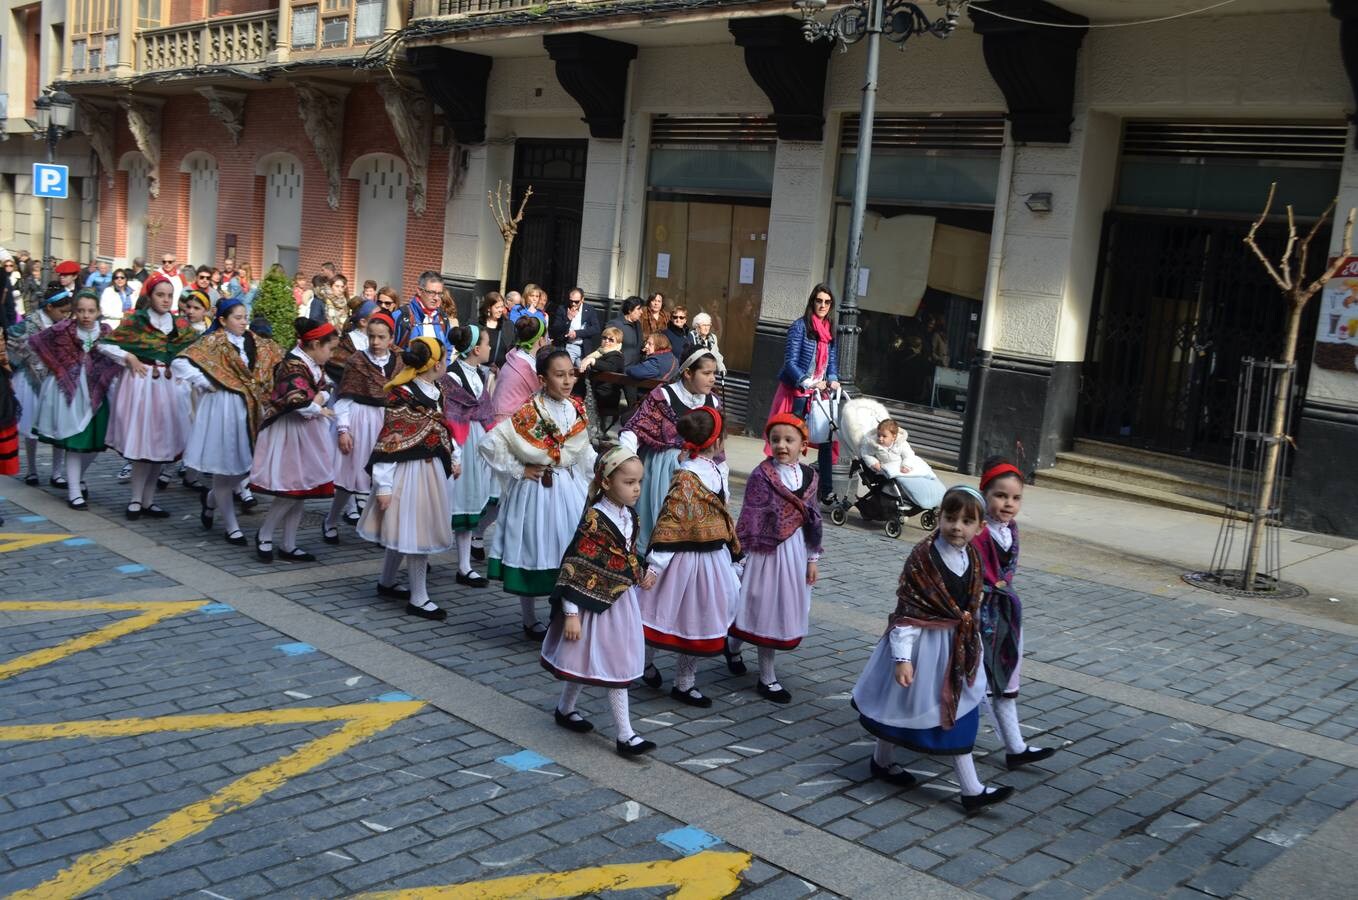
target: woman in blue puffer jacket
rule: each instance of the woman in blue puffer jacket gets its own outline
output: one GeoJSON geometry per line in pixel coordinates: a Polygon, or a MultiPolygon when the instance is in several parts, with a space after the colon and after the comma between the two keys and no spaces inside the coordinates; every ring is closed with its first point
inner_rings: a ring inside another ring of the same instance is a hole
{"type": "MultiPolygon", "coordinates": [[[[810,293],[803,316],[792,323],[788,330],[784,361],[769,417],[788,411],[805,420],[809,403],[815,392],[833,392],[839,389],[838,355],[834,334],[834,295],[826,284],[818,284],[810,293]]],[[[838,458],[838,441],[817,445],[821,503],[834,501],[832,465],[838,458]]],[[[765,454],[771,454],[766,445],[765,454]]]]}

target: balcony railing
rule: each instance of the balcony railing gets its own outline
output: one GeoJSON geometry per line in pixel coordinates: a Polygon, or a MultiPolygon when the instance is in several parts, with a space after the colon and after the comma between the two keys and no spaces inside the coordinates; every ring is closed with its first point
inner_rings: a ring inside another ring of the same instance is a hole
{"type": "Polygon", "coordinates": [[[140,71],[147,72],[206,66],[228,66],[262,62],[277,45],[277,10],[266,12],[219,18],[197,23],[143,31],[137,36],[140,43],[138,59],[140,71]]]}
{"type": "Polygon", "coordinates": [[[448,17],[455,16],[470,16],[482,13],[493,13],[519,9],[549,6],[549,0],[414,0],[412,18],[448,17]]]}

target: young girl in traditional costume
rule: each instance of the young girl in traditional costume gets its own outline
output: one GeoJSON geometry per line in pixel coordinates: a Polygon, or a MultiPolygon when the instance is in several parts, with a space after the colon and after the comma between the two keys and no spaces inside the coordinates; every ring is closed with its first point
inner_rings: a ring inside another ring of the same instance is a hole
{"type": "Polygon", "coordinates": [[[872,776],[901,787],[914,786],[915,777],[892,760],[897,744],[919,753],[951,757],[961,789],[961,803],[968,814],[1008,798],[1014,789],[1006,786],[984,787],[978,779],[972,755],[986,683],[978,621],[983,583],[980,559],[970,544],[983,527],[985,503],[980,494],[969,486],[956,486],[946,491],[940,507],[940,528],[914,547],[900,576],[895,612],[853,690],[853,704],[865,729],[878,739],[870,765],[872,776]]]}
{"type": "Polygon", "coordinates": [[[328,543],[338,543],[340,517],[348,518],[349,504],[357,497],[365,497],[371,492],[371,480],[368,470],[369,458],[384,424],[384,407],[388,393],[387,385],[402,368],[401,354],[393,349],[394,321],[386,312],[369,315],[364,332],[352,331],[346,337],[352,349],[340,375],[337,401],[334,405],[338,450],[334,475],[335,497],[323,524],[323,539],[328,543]]]}
{"type": "MultiPolygon", "coordinates": [[[[571,393],[576,377],[569,355],[561,349],[543,351],[536,364],[542,388],[511,417],[493,428],[478,450],[501,480],[500,511],[490,553],[490,576],[504,581],[505,590],[520,597],[523,631],[526,638],[541,640],[547,629],[536,618],[534,598],[552,595],[562,558],[584,511],[596,453],[590,442],[583,403],[571,393]]],[[[527,317],[521,321],[540,322],[537,318],[527,317]]]]}
{"type": "MultiPolygon", "coordinates": [[[[638,512],[640,520],[640,544],[647,547],[661,506],[670,488],[671,479],[678,465],[683,440],[675,428],[678,419],[692,409],[704,407],[720,410],[720,403],[712,394],[718,376],[718,360],[705,350],[692,353],[683,363],[679,379],[670,384],[656,387],[642,401],[620,434],[619,442],[639,453],[646,471],[638,512]]],[[[715,458],[721,463],[725,456],[721,454],[715,458]]]]}
{"type": "Polygon", "coordinates": [[[737,562],[743,557],[735,526],[726,507],[729,492],[725,464],[716,462],[723,445],[723,417],[715,407],[704,406],[686,413],[675,424],[685,452],[659,511],[647,557],[649,567],[658,575],[654,587],[638,592],[648,649],[643,682],[656,689],[663,680],[652,659],[656,648],[672,650],[679,653],[671,698],[695,707],[709,707],[713,702],[695,687],[698,657],[720,656],[726,649],[727,633],[735,617],[741,593],[737,562]]]}
{"type": "Polygon", "coordinates": [[[639,498],[644,467],[633,451],[618,445],[598,459],[592,505],[587,509],[564,556],[557,585],[552,595],[553,615],[541,652],[541,665],[565,684],[553,717],[559,726],[582,734],[594,728],[575,708],[584,685],[606,687],[615,724],[617,753],[625,757],[637,756],[656,748],[654,743],[635,734],[630,721],[628,686],[643,674],[645,642],[635,586],[653,587],[654,579],[637,555],[635,502],[639,498]]]}
{"type": "Polygon", "coordinates": [[[162,466],[181,458],[187,443],[190,425],[181,387],[175,383],[170,367],[174,359],[200,336],[185,319],[173,316],[169,310],[174,301],[175,283],[158,271],[149,277],[143,289],[147,299],[145,307],[125,316],[117,328],[99,344],[99,350],[128,368],[114,393],[107,443],[133,465],[130,500],[125,513],[128,519],[169,517],[169,513],[153,503],[162,466]]]}
{"type": "Polygon", "coordinates": [[[984,582],[984,594],[980,610],[980,628],[989,695],[984,704],[989,709],[997,734],[1005,743],[1007,768],[1011,770],[1050,757],[1056,749],[1028,746],[1023,738],[1017,712],[1017,701],[1023,652],[1022,605],[1013,587],[1019,556],[1019,536],[1015,520],[1021,509],[1024,484],[1023,473],[1007,460],[994,456],[983,463],[980,488],[986,502],[985,526],[971,544],[980,558],[984,582]]]}
{"type": "MultiPolygon", "coordinates": [[[[19,414],[18,405],[13,392],[10,366],[4,335],[0,332],[0,476],[16,476],[20,470],[19,457],[18,422],[19,414]]],[[[4,518],[0,518],[1,525],[4,518]]]]}
{"type": "Polygon", "coordinates": [[[749,475],[736,533],[747,556],[742,580],[740,609],[732,626],[725,656],[731,674],[745,674],[746,667],[739,654],[742,641],[758,647],[759,676],[756,689],[762,697],[778,703],[789,703],[792,695],[777,681],[774,664],[776,651],[795,649],[808,632],[811,591],[818,578],[817,562],[822,550],[822,519],[816,499],[817,476],[815,470],[799,461],[810,445],[805,422],[788,412],[772,416],[764,431],[773,453],[749,475]]]}
{"type": "Polygon", "coordinates": [[[476,588],[486,587],[490,581],[474,569],[472,563],[473,539],[481,535],[489,522],[488,515],[498,494],[498,486],[489,465],[479,452],[494,419],[488,388],[490,373],[486,366],[490,350],[489,335],[474,324],[449,329],[455,359],[439,382],[443,390],[446,419],[454,440],[461,449],[462,467],[460,475],[448,482],[449,502],[458,555],[457,583],[476,588]]]}
{"type": "MultiPolygon", "coordinates": [[[[201,336],[206,333],[214,320],[209,318],[209,312],[215,308],[213,302],[204,291],[196,287],[191,287],[182,292],[179,298],[179,308],[191,328],[201,336]]],[[[181,457],[177,474],[186,489],[198,491],[205,505],[199,519],[205,518],[207,496],[211,489],[210,476],[205,481],[204,474],[195,469],[181,457]]],[[[198,409],[199,391],[177,375],[174,381],[180,390],[182,401],[185,405],[192,435],[198,409]]],[[[159,488],[168,487],[169,480],[163,471],[158,479],[159,488]]]]}
{"type": "Polygon", "coordinates": [[[274,370],[283,359],[282,349],[270,339],[254,336],[248,329],[248,311],[241,298],[224,298],[217,304],[213,324],[202,338],[185,349],[171,364],[172,373],[196,394],[195,412],[184,455],[185,465],[211,481],[201,493],[200,521],[204,530],[211,529],[217,512],[222,516],[226,542],[243,546],[248,542],[239,526],[234,503],[234,491],[251,469],[257,437],[273,387],[274,370]]]}
{"type": "Polygon", "coordinates": [[[517,339],[514,348],[509,351],[496,379],[491,400],[494,418],[492,427],[497,426],[522,408],[542,388],[537,369],[537,352],[549,343],[545,325],[538,317],[526,316],[512,326],[517,339]]]}
{"type": "MultiPolygon", "coordinates": [[[[11,385],[18,408],[17,433],[23,439],[27,472],[24,482],[35,487],[40,481],[37,469],[37,449],[39,441],[32,431],[43,377],[41,373],[30,366],[34,358],[28,346],[29,338],[67,318],[70,313],[73,296],[71,291],[54,285],[48,289],[40,303],[39,309],[8,329],[6,337],[8,359],[11,370],[11,385]]],[[[67,487],[65,452],[54,445],[49,484],[55,487],[67,487]]]]}
{"type": "MultiPolygon", "coordinates": [[[[366,326],[368,321],[378,308],[375,301],[363,301],[346,320],[342,334],[325,369],[328,377],[337,384],[341,384],[346,367],[355,354],[362,352],[370,346],[366,326]]],[[[394,357],[399,358],[399,351],[394,357]]]]}
{"type": "Polygon", "coordinates": [[[402,368],[388,381],[383,426],[370,456],[373,497],[361,517],[357,529],[360,536],[386,548],[377,588],[377,596],[407,600],[406,613],[435,621],[445,620],[448,613],[430,599],[427,588],[428,556],[449,550],[454,544],[447,498],[447,480],[458,473],[457,451],[443,417],[444,401],[437,380],[445,373],[446,350],[438,338],[423,336],[412,339],[402,354],[402,368]],[[395,585],[402,560],[408,565],[409,589],[401,589],[395,585]]]}
{"type": "Polygon", "coordinates": [[[314,561],[316,556],[298,547],[296,541],[306,499],[333,496],[334,453],[335,447],[329,424],[334,412],[327,407],[328,392],[334,388],[322,369],[339,337],[332,324],[300,317],[293,324],[298,343],[273,371],[273,387],[257,440],[250,470],[251,489],[275,496],[256,537],[256,552],[260,561],[270,562],[275,558],[274,531],[281,526],[283,534],[277,557],[292,562],[314,561]]]}
{"type": "Polygon", "coordinates": [[[34,416],[34,431],[41,440],[65,451],[68,507],[80,510],[88,509],[83,482],[85,471],[98,453],[104,450],[109,418],[110,393],[121,368],[104,354],[92,352],[98,341],[109,334],[109,326],[99,324],[98,294],[89,288],[76,293],[71,317],[31,336],[27,343],[32,353],[31,367],[45,376],[39,393],[34,416]]]}

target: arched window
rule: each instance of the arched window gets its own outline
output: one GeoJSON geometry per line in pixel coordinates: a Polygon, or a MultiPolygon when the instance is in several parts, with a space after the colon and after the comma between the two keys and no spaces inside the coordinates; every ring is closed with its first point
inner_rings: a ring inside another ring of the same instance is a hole
{"type": "Polygon", "coordinates": [[[400,290],[404,266],[404,250],[406,242],[408,172],[404,161],[390,154],[370,154],[358,158],[351,167],[349,177],[360,182],[359,194],[358,231],[355,272],[351,284],[360,284],[367,279],[372,279],[383,285],[391,285],[400,290]]]}
{"type": "Polygon", "coordinates": [[[302,165],[298,158],[288,153],[273,153],[261,158],[256,166],[256,175],[265,178],[265,208],[263,232],[263,265],[265,271],[276,262],[291,276],[298,271],[301,236],[303,181],[302,165]]]}
{"type": "Polygon", "coordinates": [[[131,151],[122,155],[117,168],[127,173],[126,188],[126,236],[125,255],[129,262],[136,258],[147,258],[149,250],[147,246],[147,221],[150,184],[150,163],[143,154],[137,151],[131,151]]]}
{"type": "Polygon", "coordinates": [[[189,209],[187,263],[194,266],[211,265],[216,257],[216,224],[219,193],[219,171],[217,161],[210,155],[201,151],[195,151],[185,156],[180,165],[180,171],[189,175],[189,209]]]}

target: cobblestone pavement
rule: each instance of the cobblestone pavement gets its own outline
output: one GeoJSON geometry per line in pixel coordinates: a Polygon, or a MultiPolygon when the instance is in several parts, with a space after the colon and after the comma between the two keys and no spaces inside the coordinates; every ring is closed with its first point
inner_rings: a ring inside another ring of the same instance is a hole
{"type": "MultiPolygon", "coordinates": [[[[7,534],[70,533],[73,537],[0,555],[5,600],[112,598],[191,599],[235,590],[241,599],[211,604],[0,682],[0,722],[19,723],[244,712],[428,698],[430,705],[184,839],[121,870],[97,890],[138,897],[207,892],[231,898],[271,894],[326,896],[683,857],[712,833],[712,852],[754,852],[737,892],[760,897],[889,893],[850,876],[878,865],[892,878],[922,872],[909,893],[1052,897],[1250,896],[1250,882],[1297,860],[1329,830],[1347,824],[1358,794],[1356,630],[1288,623],[1199,602],[1142,594],[1123,585],[1030,570],[1024,573],[1029,671],[1020,704],[1030,742],[1064,749],[1028,771],[1005,772],[999,742],[984,728],[978,764],[983,778],[1018,788],[1012,801],[969,819],[959,812],[951,768],[926,757],[900,757],[924,784],[905,793],[868,778],[869,745],[847,696],[882,626],[913,529],[899,542],[862,526],[830,527],[810,637],[795,652],[779,655],[779,677],[795,699],[784,707],[757,698],[753,675],[732,678],[718,661],[701,665],[698,685],[717,700],[708,711],[686,708],[643,686],[632,691],[638,729],[661,744],[651,761],[636,767],[612,756],[597,736],[579,738],[549,726],[558,689],[518,630],[518,602],[499,591],[458,589],[445,562],[431,570],[431,592],[451,613],[444,624],[414,620],[371,594],[379,555],[346,529],[340,547],[323,546],[316,527],[304,527],[303,544],[322,558],[315,564],[269,566],[197,529],[197,497],[177,487],[161,495],[172,519],[123,523],[111,461],[100,461],[91,478],[93,513],[77,514],[19,487],[1,507],[7,534]],[[524,772],[499,761],[526,750],[544,757],[524,772]],[[824,856],[777,852],[781,844],[834,848],[824,856]],[[87,536],[30,515],[79,524],[87,536]],[[369,663],[357,659],[368,645],[383,648],[369,663]]],[[[334,731],[330,724],[292,724],[147,736],[0,744],[0,895],[40,884],[84,854],[135,833],[297,746],[334,731]]],[[[117,621],[121,613],[0,612],[0,663],[117,621]]],[[[603,692],[586,690],[581,706],[612,742],[603,692]]],[[[1316,898],[1345,895],[1317,883],[1291,882],[1316,898]]]]}

